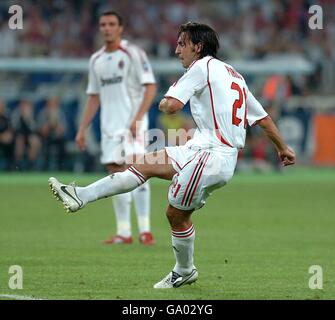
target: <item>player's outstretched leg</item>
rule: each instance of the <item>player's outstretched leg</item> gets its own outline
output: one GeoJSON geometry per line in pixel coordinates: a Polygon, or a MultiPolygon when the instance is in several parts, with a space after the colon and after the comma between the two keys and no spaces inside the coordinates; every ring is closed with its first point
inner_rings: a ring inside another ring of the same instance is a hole
{"type": "Polygon", "coordinates": [[[159,150],[161,151],[145,154],[139,164],[130,167],[125,171],[112,174],[93,183],[85,187],[78,187],[73,184],[68,185],[63,184],[53,177],[49,178],[49,184],[54,194],[63,204],[67,212],[75,212],[84,207],[87,203],[95,201],[99,199],[131,191],[146,182],[146,180],[152,177],[156,177],[164,179],[171,180],[176,172],[173,167],[169,162],[167,154],[165,150],[159,150]]]}
{"type": "Polygon", "coordinates": [[[67,185],[60,182],[54,177],[48,178],[49,185],[55,196],[58,199],[63,203],[64,207],[67,212],[75,212],[84,207],[87,203],[118,194],[128,192],[134,189],[145,182],[146,178],[134,167],[130,166],[127,170],[110,175],[95,182],[85,187],[78,187],[73,184],[67,185]]]}
{"type": "Polygon", "coordinates": [[[177,288],[178,287],[195,282],[198,278],[198,272],[193,263],[195,232],[193,225],[190,218],[193,210],[187,211],[177,209],[169,205],[167,210],[167,214],[172,230],[172,245],[176,261],[176,265],[170,273],[160,281],[154,285],[154,288],[159,289],[177,288]]]}

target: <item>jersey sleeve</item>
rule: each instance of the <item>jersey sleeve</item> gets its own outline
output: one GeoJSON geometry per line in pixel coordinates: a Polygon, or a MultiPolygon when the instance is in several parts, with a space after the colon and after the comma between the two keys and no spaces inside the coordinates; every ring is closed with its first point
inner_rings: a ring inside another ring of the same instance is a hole
{"type": "Polygon", "coordinates": [[[207,84],[206,78],[203,71],[202,71],[201,67],[195,64],[173,85],[169,89],[165,95],[165,97],[170,97],[174,98],[178,100],[184,104],[186,104],[193,95],[198,91],[204,88],[207,84]]]}
{"type": "Polygon", "coordinates": [[[96,74],[94,70],[94,58],[91,58],[89,62],[89,66],[88,83],[86,92],[88,95],[93,94],[99,94],[99,83],[96,74]]]}
{"type": "Polygon", "coordinates": [[[247,119],[249,126],[251,126],[256,125],[258,121],[268,116],[268,113],[267,113],[259,102],[248,89],[247,92],[247,98],[246,102],[247,106],[247,119]]]}
{"type": "Polygon", "coordinates": [[[146,54],[142,49],[135,47],[131,52],[133,60],[135,71],[139,80],[142,85],[147,84],[152,84],[156,83],[152,68],[148,58],[146,54]]]}

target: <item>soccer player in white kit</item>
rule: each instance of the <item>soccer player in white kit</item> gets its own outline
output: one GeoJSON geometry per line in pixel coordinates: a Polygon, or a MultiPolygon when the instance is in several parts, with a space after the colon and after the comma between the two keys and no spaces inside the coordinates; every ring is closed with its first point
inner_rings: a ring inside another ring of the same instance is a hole
{"type": "Polygon", "coordinates": [[[216,189],[225,185],[233,175],[237,160],[238,149],[244,146],[247,125],[259,125],[274,144],[283,166],[295,164],[295,154],[285,143],[274,123],[249,90],[242,76],[231,66],[218,59],[216,55],[219,45],[217,35],[214,30],[207,25],[189,22],[180,27],[176,52],[186,70],[185,74],[174,84],[169,89],[159,106],[161,112],[174,113],[181,109],[190,100],[191,111],[197,127],[194,137],[183,146],[169,147],[157,152],[145,154],[144,158],[124,171],[104,178],[85,187],[62,184],[54,178],[49,178],[49,184],[56,197],[62,201],[69,213],[79,210],[89,202],[131,190],[152,177],[157,177],[172,180],[168,193],[169,204],[166,213],[171,226],[172,242],[176,263],[171,272],[160,281],[155,284],[153,288],[175,288],[198,280],[198,273],[193,260],[194,251],[195,229],[191,220],[192,213],[203,206],[207,197],[216,189]]]}
{"type": "MultiPolygon", "coordinates": [[[[152,104],[156,91],[155,79],[150,64],[144,51],[120,37],[124,28],[122,18],[117,12],[109,11],[100,15],[99,27],[105,42],[104,47],[92,55],[89,64],[89,78],[87,92],[89,96],[83,118],[76,137],[76,141],[81,149],[85,149],[85,133],[101,103],[101,163],[105,165],[109,173],[119,172],[126,169],[125,162],[130,161],[133,154],[145,154],[145,132],[148,128],[148,119],[147,112],[152,104]]],[[[114,197],[113,202],[116,219],[117,234],[104,241],[105,244],[121,243],[128,244],[132,243],[130,214],[131,208],[131,200],[134,200],[140,234],[139,239],[142,244],[149,245],[155,244],[150,228],[150,185],[146,183],[130,193],[121,194],[114,197]]]]}

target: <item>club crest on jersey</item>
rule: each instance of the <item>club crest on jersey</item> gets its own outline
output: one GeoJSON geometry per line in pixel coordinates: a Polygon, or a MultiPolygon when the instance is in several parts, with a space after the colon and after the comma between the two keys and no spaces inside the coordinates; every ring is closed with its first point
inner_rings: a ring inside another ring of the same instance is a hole
{"type": "Polygon", "coordinates": [[[124,67],[124,61],[122,60],[121,59],[118,65],[119,69],[121,69],[121,71],[124,67]]]}

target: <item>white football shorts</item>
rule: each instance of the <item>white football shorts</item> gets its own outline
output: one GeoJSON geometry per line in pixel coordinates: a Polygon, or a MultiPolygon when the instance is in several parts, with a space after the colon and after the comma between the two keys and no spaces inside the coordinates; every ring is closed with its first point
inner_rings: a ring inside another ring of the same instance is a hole
{"type": "Polygon", "coordinates": [[[133,155],[137,155],[144,154],[146,151],[145,147],[144,134],[141,134],[135,138],[124,136],[116,136],[112,137],[102,133],[101,140],[101,155],[100,159],[102,164],[106,164],[115,163],[120,165],[126,163],[126,162],[131,164],[131,160],[129,158],[133,155]]]}
{"type": "Polygon", "coordinates": [[[224,149],[219,151],[212,149],[202,149],[186,146],[178,146],[174,147],[164,147],[174,168],[177,172],[174,176],[168,192],[168,198],[169,202],[173,207],[184,210],[200,209],[205,203],[207,197],[216,189],[224,186],[233,175],[236,165],[238,152],[236,148],[230,150],[224,149]]]}

